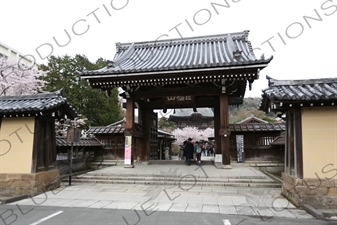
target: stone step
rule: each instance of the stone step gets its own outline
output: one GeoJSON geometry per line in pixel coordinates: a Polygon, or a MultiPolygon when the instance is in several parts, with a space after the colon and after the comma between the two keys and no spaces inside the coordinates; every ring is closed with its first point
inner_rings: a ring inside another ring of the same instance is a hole
{"type": "MultiPolygon", "coordinates": [[[[282,184],[274,182],[257,182],[259,181],[251,182],[242,182],[208,181],[202,181],[197,179],[193,179],[185,180],[187,179],[173,180],[159,180],[141,179],[137,180],[133,179],[86,179],[74,178],[71,182],[78,183],[91,183],[114,184],[135,184],[150,185],[173,186],[178,186],[183,188],[195,186],[223,186],[242,187],[273,188],[280,188],[282,184]]],[[[68,182],[68,179],[63,179],[62,182],[68,182]]]]}
{"type": "Polygon", "coordinates": [[[197,177],[193,175],[177,176],[95,176],[85,175],[81,175],[79,176],[73,176],[73,179],[89,180],[93,179],[94,180],[134,180],[136,181],[141,180],[145,180],[147,181],[151,180],[158,181],[170,181],[189,180],[193,181],[195,180],[203,182],[220,182],[241,183],[274,183],[275,181],[271,179],[247,178],[225,178],[203,177],[197,177]]]}
{"type": "MultiPolygon", "coordinates": [[[[185,165],[185,161],[183,160],[149,160],[149,164],[156,165],[185,165]]],[[[205,160],[201,159],[203,165],[214,165],[214,161],[212,160],[205,160]]],[[[194,160],[190,161],[193,163],[196,163],[196,161],[194,160]]],[[[137,162],[134,163],[137,164],[137,162]]]]}
{"type": "MultiPolygon", "coordinates": [[[[71,177],[73,182],[88,183],[95,183],[118,184],[137,184],[160,185],[178,185],[195,186],[193,185],[202,186],[227,186],[250,187],[270,187],[277,188],[281,187],[281,183],[267,177],[268,176],[232,177],[210,177],[200,176],[200,177],[189,174],[185,175],[169,175],[151,174],[153,175],[145,174],[130,174],[126,175],[118,174],[112,174],[96,173],[96,172],[92,174],[88,173],[71,177]]],[[[68,177],[62,180],[67,181],[68,177]]]]}
{"type": "MultiPolygon", "coordinates": [[[[136,174],[138,173],[130,174],[122,174],[107,172],[109,173],[94,171],[96,172],[90,172],[83,175],[77,176],[80,178],[84,177],[88,178],[97,177],[103,177],[103,179],[106,177],[143,177],[166,177],[164,178],[173,177],[181,177],[189,175],[192,176],[191,174],[182,175],[178,174],[179,175],[171,174],[164,174],[166,175],[160,174],[154,174],[156,173],[150,174],[136,174]]],[[[215,175],[217,176],[208,175],[207,179],[208,178],[228,179],[267,179],[268,177],[264,175],[246,176],[231,176],[215,175]]],[[[193,175],[194,177],[201,178],[205,178],[205,175],[193,175]]]]}

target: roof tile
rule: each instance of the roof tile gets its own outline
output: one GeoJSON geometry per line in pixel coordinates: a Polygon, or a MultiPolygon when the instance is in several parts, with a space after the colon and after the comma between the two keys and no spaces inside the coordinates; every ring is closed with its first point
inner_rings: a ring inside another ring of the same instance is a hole
{"type": "Polygon", "coordinates": [[[273,58],[267,59],[257,59],[254,54],[251,44],[248,40],[248,31],[234,33],[176,39],[149,41],[145,42],[125,43],[116,43],[117,50],[113,61],[109,61],[108,66],[99,70],[91,71],[83,71],[82,75],[114,74],[139,72],[160,71],[164,70],[169,71],[180,69],[204,68],[211,67],[221,67],[233,65],[244,65],[260,63],[267,63],[273,58]]]}
{"type": "Polygon", "coordinates": [[[253,132],[274,131],[285,131],[286,127],[284,123],[270,123],[266,124],[256,123],[249,123],[245,124],[229,124],[229,129],[233,132],[253,132]]]}
{"type": "MultiPolygon", "coordinates": [[[[102,144],[98,139],[91,137],[81,137],[79,142],[75,142],[74,141],[73,146],[77,147],[94,146],[102,146],[102,144]]],[[[61,147],[67,147],[71,146],[71,143],[67,142],[67,138],[65,137],[57,136],[56,139],[56,146],[61,147]]]]}
{"type": "Polygon", "coordinates": [[[64,98],[62,94],[62,90],[50,93],[42,93],[30,95],[10,96],[0,96],[0,115],[24,114],[34,114],[47,111],[58,110],[61,106],[67,111],[67,115],[73,117],[77,117],[77,113],[73,107],[67,102],[66,98],[64,98]]]}
{"type": "Polygon", "coordinates": [[[337,100],[337,78],[312,79],[310,80],[278,80],[267,77],[269,80],[269,87],[263,90],[263,95],[273,100],[302,100],[306,101],[319,100],[337,100]]]}

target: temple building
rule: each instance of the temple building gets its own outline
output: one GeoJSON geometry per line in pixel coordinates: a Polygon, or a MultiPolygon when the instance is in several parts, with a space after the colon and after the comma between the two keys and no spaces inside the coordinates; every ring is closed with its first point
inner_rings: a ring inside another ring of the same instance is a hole
{"type": "Polygon", "coordinates": [[[282,174],[283,184],[282,192],[297,205],[308,204],[314,207],[321,208],[337,208],[337,78],[328,78],[301,80],[277,80],[267,76],[269,83],[267,88],[263,90],[262,101],[260,108],[266,112],[272,111],[280,115],[285,115],[286,121],[285,148],[285,172],[282,174]]]}
{"type": "Polygon", "coordinates": [[[211,108],[197,108],[197,110],[195,113],[192,108],[183,109],[175,109],[173,114],[169,116],[168,121],[174,122],[176,124],[176,128],[183,128],[189,126],[193,127],[197,127],[200,129],[205,129],[209,127],[213,127],[214,115],[214,114],[211,108]]]}

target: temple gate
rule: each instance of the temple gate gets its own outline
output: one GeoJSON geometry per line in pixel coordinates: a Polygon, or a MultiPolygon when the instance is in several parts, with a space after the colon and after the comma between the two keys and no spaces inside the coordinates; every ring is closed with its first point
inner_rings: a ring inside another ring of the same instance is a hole
{"type": "Polygon", "coordinates": [[[222,154],[222,165],[230,166],[230,146],[229,139],[230,135],[228,115],[228,106],[242,104],[247,84],[251,87],[254,80],[258,79],[260,70],[266,67],[273,58],[265,59],[263,55],[259,60],[255,57],[251,43],[248,39],[249,31],[234,33],[175,39],[128,43],[116,43],[117,51],[113,61],[108,61],[106,67],[95,71],[85,71],[81,73],[82,78],[88,80],[92,87],[108,91],[116,87],[121,87],[125,92],[121,94],[126,100],[126,136],[132,136],[132,158],[142,161],[148,161],[154,145],[154,132],[153,128],[157,120],[153,115],[153,110],[161,109],[165,112],[171,108],[191,108],[195,111],[200,107],[214,107],[215,141],[216,154],[222,154]],[[134,119],[134,108],[139,109],[139,126],[135,126],[134,119]]]}

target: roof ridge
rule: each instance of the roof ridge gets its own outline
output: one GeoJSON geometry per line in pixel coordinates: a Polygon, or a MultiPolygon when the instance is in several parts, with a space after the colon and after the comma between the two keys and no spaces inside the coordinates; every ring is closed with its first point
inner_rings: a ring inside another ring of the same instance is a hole
{"type": "Polygon", "coordinates": [[[130,45],[134,44],[135,48],[142,46],[142,47],[147,45],[149,46],[157,44],[170,44],[182,42],[182,43],[189,42],[197,42],[202,40],[205,41],[213,41],[219,39],[227,39],[227,35],[231,35],[234,41],[235,40],[240,38],[244,38],[249,42],[247,39],[249,34],[249,30],[245,30],[240,32],[235,32],[219,34],[200,36],[186,37],[180,38],[176,38],[157,40],[148,41],[132,42],[127,42],[123,43],[119,42],[116,43],[117,53],[118,51],[127,49],[130,45]]]}
{"type": "Polygon", "coordinates": [[[332,83],[337,83],[337,78],[318,78],[312,79],[294,80],[279,80],[266,76],[266,77],[269,81],[269,87],[281,86],[288,85],[304,85],[313,84],[332,83]]]}
{"type": "MultiPolygon", "coordinates": [[[[267,121],[257,117],[253,114],[252,115],[244,119],[237,122],[235,123],[238,124],[243,124],[245,122],[250,120],[251,119],[255,119],[259,120],[264,123],[265,123],[265,124],[269,122],[267,121]]],[[[250,124],[252,124],[251,122],[250,124]]]]}

